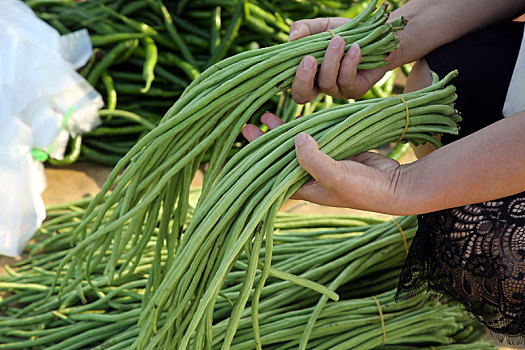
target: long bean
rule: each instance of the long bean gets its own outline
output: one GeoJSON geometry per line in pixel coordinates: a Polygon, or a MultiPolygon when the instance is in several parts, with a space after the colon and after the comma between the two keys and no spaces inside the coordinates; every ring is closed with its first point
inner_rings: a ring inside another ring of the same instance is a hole
{"type": "MultiPolygon", "coordinates": [[[[70,303],[91,298],[87,291],[99,296],[103,289],[127,278],[134,278],[142,267],[149,269],[145,295],[141,297],[136,293],[122,293],[142,302],[141,329],[132,347],[146,349],[161,345],[182,348],[219,346],[226,348],[236,345],[235,338],[247,310],[248,300],[252,298],[250,322],[258,349],[268,340],[260,312],[273,302],[278,307],[284,306],[293,293],[305,297],[313,308],[310,315],[298,317],[304,325],[294,329],[294,337],[281,333],[272,335],[277,342],[298,342],[303,349],[311,337],[313,342],[329,334],[329,322],[319,318],[328,302],[324,296],[318,303],[314,292],[304,287],[311,279],[311,288],[337,299],[335,290],[343,283],[356,278],[385,254],[398,257],[403,251],[401,245],[386,249],[392,240],[379,240],[372,245],[373,249],[385,248],[383,253],[369,257],[364,249],[347,252],[328,262],[329,256],[320,252],[312,261],[311,269],[294,278],[292,274],[301,272],[299,266],[286,256],[272,266],[273,246],[273,221],[280,206],[308,177],[295,160],[293,137],[299,132],[308,132],[316,139],[324,152],[338,159],[399,139],[417,142],[431,138],[432,133],[456,133],[455,109],[451,106],[455,98],[453,86],[446,87],[453,75],[420,92],[403,95],[404,101],[395,97],[353,103],[328,109],[291,122],[266,134],[243,149],[223,168],[226,158],[241,128],[260,107],[277,93],[289,88],[297,66],[304,55],[311,53],[320,63],[332,34],[322,33],[277,46],[247,52],[213,63],[225,55],[244,19],[245,1],[238,1],[225,35],[209,61],[210,67],[192,80],[184,92],[172,91],[172,97],[181,96],[156,127],[141,138],[116,166],[102,190],[86,209],[82,220],[70,235],[74,246],[60,263],[54,282],[40,292],[50,292],[50,300],[33,305],[43,310],[60,304],[53,286],[60,284],[59,294],[70,303]],[[191,221],[187,227],[189,186],[202,158],[211,149],[211,154],[202,194],[191,221]],[[247,271],[234,287],[221,293],[233,266],[245,266],[247,271]],[[214,319],[219,313],[227,325],[218,343],[212,331],[214,319]],[[150,265],[144,265],[141,257],[152,250],[150,243],[157,234],[150,265]],[[295,282],[300,286],[269,298],[269,291],[288,287],[295,282]],[[287,277],[287,281],[274,283],[265,291],[265,283],[287,277]],[[220,293],[233,302],[233,307],[220,299],[220,293]],[[406,131],[406,107],[411,114],[406,131]],[[297,331],[305,333],[300,340],[297,331]],[[329,288],[316,288],[325,283],[329,288]],[[279,264],[288,268],[281,272],[279,264]]],[[[333,31],[344,38],[346,50],[354,42],[360,43],[363,54],[360,70],[386,65],[385,57],[398,45],[394,32],[405,25],[403,18],[385,25],[384,6],[374,13],[376,1],[372,3],[353,20],[333,31]]],[[[138,18],[132,19],[103,5],[104,12],[123,22],[114,28],[126,26],[149,36],[162,47],[174,47],[167,37],[138,18]]],[[[142,86],[118,83],[114,87],[120,94],[139,93],[142,86]]],[[[371,335],[358,335],[353,344],[363,347],[372,344],[371,335]]],[[[336,329],[345,329],[352,321],[337,318],[336,329]]],[[[171,94],[169,90],[160,91],[151,86],[149,96],[171,94]]],[[[114,63],[110,55],[99,70],[104,71],[114,63]]],[[[254,17],[247,21],[267,31],[274,27],[262,27],[254,17]]],[[[159,54],[158,63],[164,66],[170,56],[159,54]]],[[[125,126],[120,129],[142,131],[146,125],[142,123],[141,128],[125,126]]],[[[126,308],[123,300],[111,301],[117,308],[126,308]]],[[[136,48],[133,54],[147,56],[147,50],[136,48]]],[[[90,79],[96,84],[98,71],[92,70],[90,79]]],[[[108,130],[101,129],[90,136],[108,134],[108,130]]],[[[269,16],[260,13],[257,18],[262,23],[269,16]]],[[[154,10],[161,8],[162,2],[152,2],[154,10]]],[[[400,322],[388,328],[397,331],[400,322]]],[[[148,81],[154,68],[148,67],[148,81]]],[[[348,342],[345,337],[336,346],[348,342]]],[[[381,331],[377,326],[372,335],[381,331]]]]}
{"type": "MultiPolygon", "coordinates": [[[[173,169],[164,175],[148,192],[147,200],[142,200],[140,206],[133,207],[132,211],[122,216],[119,223],[131,218],[133,211],[145,210],[151,201],[157,197],[161,187],[177,173],[173,167],[177,160],[191,160],[176,148],[170,158],[174,160],[166,162],[169,158],[165,155],[157,154],[156,158],[152,158],[148,155],[159,146],[168,144],[184,130],[186,135],[192,135],[188,128],[199,118],[209,119],[213,123],[220,122],[206,113],[213,113],[218,106],[240,100],[232,91],[239,91],[242,95],[252,94],[242,109],[248,106],[249,101],[257,101],[256,106],[279,90],[285,89],[291,82],[290,78],[301,57],[310,50],[319,50],[315,54],[321,57],[331,35],[322,33],[312,37],[312,43],[308,44],[301,40],[272,48],[262,49],[263,55],[251,52],[228,59],[212,67],[191,83],[181,98],[168,113],[159,126],[147,135],[119,162],[102,191],[88,209],[84,220],[86,224],[97,215],[98,219],[90,230],[96,231],[104,217],[101,211],[99,214],[91,213],[92,206],[97,204],[102,196],[116,179],[116,175],[126,166],[126,171],[113,193],[114,198],[107,201],[108,206],[114,203],[124,185],[130,185],[135,182],[140,184],[140,189],[148,187],[148,182],[136,176],[137,164],[144,164],[149,160],[166,166],[171,165],[173,169]],[[268,83],[259,88],[256,95],[250,93],[256,85],[267,79],[268,83]],[[275,52],[282,52],[277,62],[283,62],[275,66],[275,52]],[[211,94],[209,91],[214,84],[218,84],[211,94]],[[253,67],[246,70],[248,61],[253,67]],[[268,70],[271,64],[276,67],[268,70]],[[133,183],[127,182],[133,177],[133,183]],[[228,62],[232,64],[226,69],[228,62]],[[293,56],[298,58],[290,61],[293,56]],[[144,148],[147,143],[151,146],[144,148]],[[258,95],[262,98],[257,100],[258,95]],[[243,62],[242,57],[246,57],[243,62]]],[[[212,132],[208,137],[202,140],[194,150],[192,157],[204,152],[213,145],[219,133],[212,132]]],[[[358,26],[359,20],[363,20],[372,12],[374,7],[370,6],[367,11],[339,31],[342,33],[358,26]]],[[[117,224],[116,220],[97,234],[90,236],[89,240],[98,239],[112,226],[117,224]]],[[[74,237],[84,237],[85,224],[80,224],[74,237]]],[[[237,118],[242,112],[241,108],[232,108],[231,118],[237,118]]],[[[250,113],[246,113],[236,124],[236,128],[242,127],[243,121],[249,119],[250,113]]],[[[216,131],[225,130],[232,123],[228,119],[221,122],[221,127],[216,131]]],[[[82,254],[72,254],[75,264],[80,261],[82,254]]],[[[64,280],[65,282],[76,268],[70,268],[64,280]]],[[[374,36],[380,36],[381,32],[373,30],[374,36]]],[[[183,143],[188,136],[176,140],[183,143]]],[[[372,39],[369,35],[363,46],[372,39]]],[[[214,164],[209,164],[213,169],[218,167],[214,164]]],[[[64,260],[62,266],[67,262],[69,258],[64,260]]],[[[181,211],[180,216],[187,215],[181,211]]]]}
{"type": "MultiPolygon", "coordinates": [[[[253,208],[253,213],[243,225],[235,231],[228,233],[233,239],[231,243],[223,245],[225,252],[222,259],[212,263],[217,264],[217,275],[209,282],[210,288],[200,297],[200,304],[193,316],[186,314],[185,319],[191,318],[186,333],[178,346],[185,347],[188,343],[192,334],[197,328],[205,309],[212,306],[219,290],[222,278],[228,273],[235,258],[240,253],[242,245],[246,243],[262,216],[279,196],[292,191],[294,183],[301,184],[304,178],[291,150],[284,158],[282,151],[293,148],[293,142],[288,141],[281,143],[272,140],[276,147],[273,152],[263,137],[257,141],[253,143],[232,160],[235,165],[235,159],[244,159],[235,166],[226,167],[209,193],[201,202],[185,235],[180,249],[171,268],[159,289],[163,293],[153,296],[145,310],[150,312],[142,314],[142,337],[148,337],[148,330],[155,326],[155,319],[164,309],[176,314],[185,310],[182,303],[170,306],[165,293],[175,287],[184,280],[186,274],[193,277],[196,271],[189,266],[189,262],[201,259],[194,253],[198,250],[201,254],[212,246],[212,242],[230,230],[231,221],[242,202],[245,207],[253,208]],[[255,191],[266,194],[266,198],[249,206],[245,198],[255,191]],[[278,173],[278,168],[280,175],[270,181],[276,190],[268,191],[267,185],[260,187],[278,173]],[[252,162],[262,156],[255,168],[252,162]],[[274,165],[264,170],[273,161],[274,165]],[[251,149],[258,150],[250,155],[251,149]],[[235,185],[229,185],[233,181],[235,185]]],[[[349,145],[353,145],[354,149],[359,150],[364,147],[357,144],[360,140],[369,148],[373,132],[385,133],[394,120],[383,119],[390,115],[392,119],[402,120],[406,119],[405,104],[398,98],[390,98],[365,107],[352,118],[339,119],[341,124],[327,128],[327,117],[316,119],[320,113],[289,123],[291,136],[303,129],[323,133],[318,141],[321,147],[329,154],[333,152],[348,154],[349,145]],[[309,125],[316,120],[322,121],[323,128],[314,129],[309,125]]],[[[432,100],[440,100],[448,94],[453,93],[453,89],[445,88],[430,92],[426,95],[408,95],[404,96],[409,108],[414,108],[427,103],[432,106],[432,100]]],[[[452,107],[442,118],[446,120],[455,112],[452,107]]],[[[399,138],[399,132],[393,132],[386,135],[392,139],[399,138]]],[[[267,134],[270,140],[277,132],[273,131],[267,134]]],[[[417,127],[410,122],[408,130],[417,127]]],[[[167,321],[163,327],[171,327],[171,323],[167,321]]],[[[431,118],[429,128],[437,119],[431,118]]],[[[397,126],[400,130],[404,128],[404,123],[397,126]]],[[[186,293],[193,293],[191,289],[185,288],[186,293]]],[[[388,141],[380,138],[377,143],[388,141]]],[[[235,329],[235,322],[228,328],[235,329]]],[[[277,134],[283,137],[287,132],[277,134]]]]}
{"type": "MultiPolygon", "coordinates": [[[[243,286],[244,273],[254,249],[246,246],[247,253],[242,253],[235,265],[235,272],[229,273],[211,315],[206,316],[208,331],[203,325],[190,341],[190,346],[198,348],[210,343],[214,349],[223,346],[224,336],[229,332],[233,349],[253,349],[257,338],[265,348],[297,348],[304,328],[316,308],[316,292],[278,280],[283,276],[272,274],[271,269],[297,273],[318,283],[326,284],[339,279],[349,264],[356,267],[354,273],[346,276],[345,284],[336,291],[345,297],[337,303],[328,302],[319,314],[309,341],[309,348],[332,348],[349,341],[364,348],[377,343],[381,329],[377,306],[370,295],[376,295],[383,312],[383,319],[387,327],[387,343],[426,344],[430,341],[435,345],[453,339],[466,341],[467,337],[480,338],[479,325],[458,314],[454,306],[437,305],[422,296],[400,303],[394,303],[392,299],[395,293],[388,285],[374,289],[364,285],[360,287],[362,297],[358,299],[346,299],[348,288],[355,293],[359,285],[353,281],[395,281],[397,274],[384,274],[391,266],[403,264],[405,250],[398,226],[391,221],[360,217],[344,219],[336,217],[323,218],[292,214],[278,214],[267,212],[263,243],[265,249],[260,249],[253,287],[249,294],[253,300],[259,291],[260,303],[253,303],[241,313],[236,333],[227,325],[234,322],[230,316],[234,301],[238,299],[243,286]],[[274,226],[268,219],[276,219],[277,226],[294,222],[294,235],[298,240],[293,243],[276,243],[272,248],[269,227],[274,226]],[[424,327],[411,329],[410,333],[389,325],[406,317],[415,317],[424,327]],[[263,276],[268,248],[272,258],[269,278],[264,282],[263,276]],[[289,252],[296,253],[280,261],[273,259],[289,252]],[[341,228],[355,232],[350,237],[341,232],[341,228]],[[325,234],[334,231],[335,239],[325,234]],[[254,314],[258,316],[254,326],[254,314]],[[436,319],[436,313],[444,317],[436,319]]],[[[140,329],[136,327],[144,288],[150,288],[147,279],[138,272],[134,280],[118,282],[118,287],[104,287],[103,280],[93,279],[103,293],[97,294],[86,284],[60,301],[55,299],[50,303],[33,303],[29,315],[16,319],[11,316],[0,319],[0,337],[7,348],[17,348],[23,338],[39,337],[39,344],[48,348],[73,349],[97,346],[101,348],[128,348],[138,339],[140,329]]],[[[49,286],[52,280],[41,278],[53,273],[55,267],[44,265],[30,270],[18,268],[4,279],[10,283],[40,283],[49,286]]],[[[51,225],[73,218],[88,205],[88,199],[50,209],[57,215],[51,225]]],[[[159,256],[155,251],[160,248],[155,241],[160,230],[156,230],[145,252],[144,262],[146,267],[158,258],[165,260],[168,254],[164,248],[159,256]]],[[[409,242],[414,235],[416,221],[414,217],[395,218],[409,242]]],[[[25,298],[29,300],[42,299],[45,291],[29,291],[37,298],[25,298]]],[[[73,231],[65,227],[59,235],[69,236],[73,231]]],[[[167,318],[163,314],[157,324],[162,327],[167,318]]],[[[213,272],[203,258],[201,267],[213,272]]],[[[15,289],[13,293],[23,296],[26,291],[15,289]]],[[[96,273],[101,274],[106,264],[101,264],[96,273]]],[[[186,318],[181,325],[187,325],[190,319],[186,318]]],[[[42,242],[53,242],[52,236],[42,242]]],[[[168,339],[174,336],[168,331],[168,339]]],[[[72,249],[66,244],[63,249],[72,249]]],[[[41,244],[45,250],[49,245],[41,244]]]]}

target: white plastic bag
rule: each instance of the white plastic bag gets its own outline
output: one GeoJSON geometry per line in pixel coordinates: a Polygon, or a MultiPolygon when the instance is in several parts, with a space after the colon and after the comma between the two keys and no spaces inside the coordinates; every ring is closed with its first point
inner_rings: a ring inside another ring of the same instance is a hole
{"type": "Polygon", "coordinates": [[[92,54],[92,46],[86,29],[62,36],[53,28],[38,18],[26,4],[18,0],[0,0],[0,95],[0,168],[0,255],[19,256],[28,241],[45,218],[44,204],[41,195],[45,187],[43,165],[31,156],[32,149],[52,150],[50,155],[62,160],[68,138],[90,130],[99,124],[98,111],[103,105],[102,98],[76,70],[85,64],[92,54]],[[73,111],[65,126],[61,129],[66,112],[73,111]]]}

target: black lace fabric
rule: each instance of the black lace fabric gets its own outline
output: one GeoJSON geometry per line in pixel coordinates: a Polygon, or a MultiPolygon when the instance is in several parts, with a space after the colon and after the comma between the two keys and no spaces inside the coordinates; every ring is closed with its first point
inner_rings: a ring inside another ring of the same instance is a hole
{"type": "Polygon", "coordinates": [[[409,298],[425,289],[440,294],[446,299],[459,302],[470,312],[485,324],[497,340],[513,345],[525,345],[525,191],[502,199],[429,213],[418,217],[419,228],[411,245],[410,250],[400,277],[397,299],[401,300],[409,298]]]}

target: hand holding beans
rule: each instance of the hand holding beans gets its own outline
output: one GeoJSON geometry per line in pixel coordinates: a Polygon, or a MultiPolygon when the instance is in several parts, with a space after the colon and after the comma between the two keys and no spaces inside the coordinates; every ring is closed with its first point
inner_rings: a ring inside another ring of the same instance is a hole
{"type": "MultiPolygon", "coordinates": [[[[335,160],[320,150],[316,141],[309,135],[303,132],[295,137],[296,156],[301,167],[311,175],[312,179],[299,188],[291,198],[298,200],[304,200],[319,204],[338,207],[354,207],[359,208],[363,207],[362,198],[373,198],[372,202],[386,208],[388,203],[392,203],[399,164],[394,160],[376,153],[364,152],[340,161],[335,160]]],[[[283,121],[273,114],[266,112],[261,117],[261,121],[271,130],[283,125],[283,121]]],[[[243,130],[243,136],[251,142],[265,133],[253,124],[247,124],[243,130]]]]}
{"type": "MultiPolygon", "coordinates": [[[[296,102],[302,104],[312,101],[320,91],[337,98],[347,99],[352,98],[357,98],[363,95],[389,70],[385,67],[368,70],[356,70],[361,58],[361,50],[358,44],[353,43],[345,55],[345,42],[339,35],[335,35],[331,41],[326,51],[316,79],[318,62],[313,56],[305,56],[298,67],[292,86],[292,96],[296,102]]],[[[304,37],[333,29],[351,20],[349,18],[321,18],[296,21],[290,28],[289,42],[304,37]]]]}

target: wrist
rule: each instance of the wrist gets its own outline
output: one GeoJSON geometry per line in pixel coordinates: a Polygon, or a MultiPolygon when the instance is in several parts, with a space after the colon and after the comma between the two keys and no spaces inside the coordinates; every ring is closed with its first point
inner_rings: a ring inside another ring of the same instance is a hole
{"type": "Polygon", "coordinates": [[[410,32],[411,26],[415,25],[410,21],[413,21],[412,17],[404,11],[399,11],[402,9],[398,9],[391,13],[387,22],[387,23],[404,16],[408,21],[405,26],[402,30],[396,32],[396,36],[399,41],[399,44],[396,50],[392,51],[386,59],[391,63],[385,67],[385,71],[392,70],[404,64],[413,62],[415,59],[408,59],[404,56],[406,56],[407,48],[411,48],[408,43],[410,40],[410,35],[406,35],[407,32],[410,32]]]}
{"type": "Polygon", "coordinates": [[[420,199],[417,192],[417,182],[418,174],[420,171],[418,162],[414,162],[407,164],[403,164],[393,170],[390,176],[390,189],[389,210],[391,215],[414,215],[422,213],[422,207],[421,206],[423,203],[420,199]]]}

